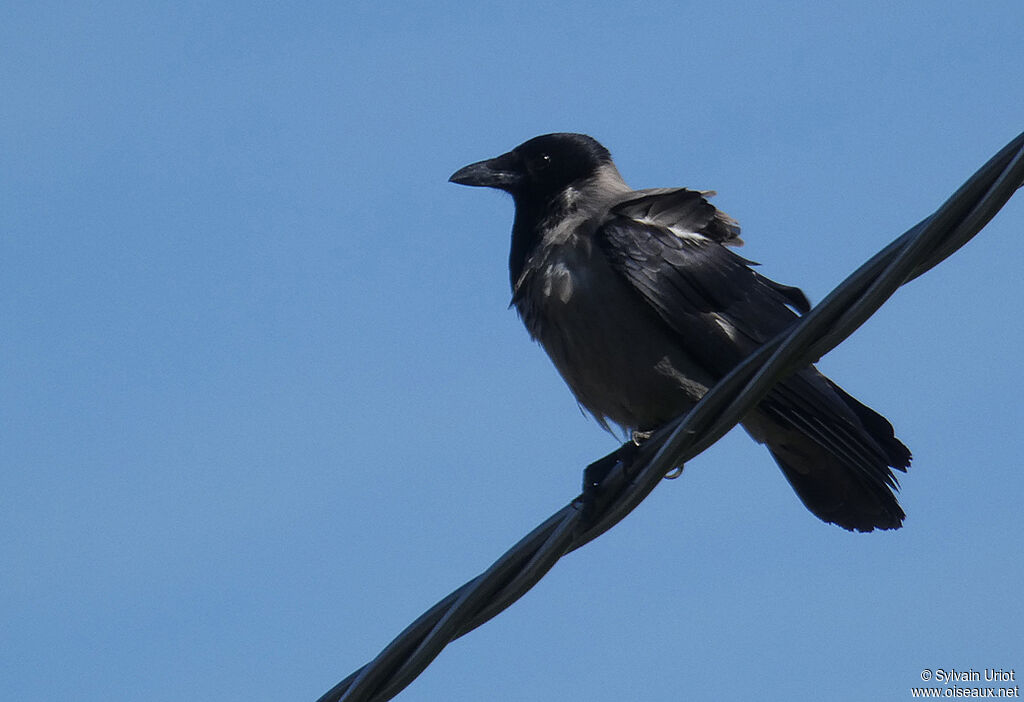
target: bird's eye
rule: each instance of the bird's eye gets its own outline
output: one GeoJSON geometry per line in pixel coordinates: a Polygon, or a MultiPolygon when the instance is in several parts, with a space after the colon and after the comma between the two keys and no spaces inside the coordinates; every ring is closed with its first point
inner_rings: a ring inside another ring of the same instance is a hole
{"type": "Polygon", "coordinates": [[[538,162],[538,166],[540,169],[544,169],[550,166],[552,159],[550,155],[546,154],[542,154],[538,162]]]}

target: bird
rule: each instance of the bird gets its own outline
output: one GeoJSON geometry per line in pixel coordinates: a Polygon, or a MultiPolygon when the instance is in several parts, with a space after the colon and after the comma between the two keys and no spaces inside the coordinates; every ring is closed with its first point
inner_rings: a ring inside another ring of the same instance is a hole
{"type": "MultiPolygon", "coordinates": [[[[495,188],[511,195],[514,206],[509,263],[512,302],[531,337],[542,346],[581,406],[607,430],[613,425],[643,437],[692,408],[708,389],[757,348],[794,324],[811,306],[801,289],[772,281],[753,269],[757,264],[732,250],[741,244],[739,223],[709,202],[715,191],[681,188],[631,189],[621,176],[607,148],[586,134],[555,133],[534,137],[502,155],[465,166],[448,179],[460,185],[495,188]]],[[[900,528],[906,515],[895,497],[900,485],[893,470],[906,472],[912,457],[886,418],[858,401],[810,364],[780,381],[740,422],[750,436],[766,447],[803,504],[821,520],[855,532],[900,528]]]]}

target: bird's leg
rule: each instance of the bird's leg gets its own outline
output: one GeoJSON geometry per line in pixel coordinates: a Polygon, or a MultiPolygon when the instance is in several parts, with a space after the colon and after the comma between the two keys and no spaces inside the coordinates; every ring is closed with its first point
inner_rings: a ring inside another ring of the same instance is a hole
{"type": "Polygon", "coordinates": [[[617,473],[619,480],[607,480],[614,470],[621,463],[626,470],[637,456],[638,446],[632,442],[627,442],[614,452],[592,463],[585,468],[583,476],[583,488],[581,497],[584,521],[588,522],[592,520],[604,505],[630,477],[624,470],[617,473]]]}
{"type": "Polygon", "coordinates": [[[633,430],[631,433],[631,439],[634,444],[639,447],[654,434],[654,430],[641,431],[639,430],[633,430]]]}
{"type": "MultiPolygon", "coordinates": [[[[636,430],[631,431],[631,437],[632,443],[639,447],[644,442],[651,438],[651,437],[655,432],[655,430],[648,430],[644,431],[636,430]]],[[[673,480],[681,476],[684,468],[683,464],[674,468],[663,477],[667,479],[673,480]]]]}

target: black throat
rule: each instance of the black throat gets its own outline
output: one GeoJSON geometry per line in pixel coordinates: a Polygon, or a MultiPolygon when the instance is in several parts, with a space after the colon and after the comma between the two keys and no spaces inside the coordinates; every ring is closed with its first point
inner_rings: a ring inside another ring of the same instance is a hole
{"type": "Polygon", "coordinates": [[[514,293],[528,263],[543,240],[545,232],[562,219],[572,213],[575,208],[567,204],[561,194],[542,202],[525,198],[516,201],[509,259],[510,282],[514,293]]]}

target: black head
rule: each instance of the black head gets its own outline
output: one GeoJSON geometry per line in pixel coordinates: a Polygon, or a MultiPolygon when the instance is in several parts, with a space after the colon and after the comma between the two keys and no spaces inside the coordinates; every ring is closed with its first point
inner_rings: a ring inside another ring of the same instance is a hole
{"type": "Polygon", "coordinates": [[[563,196],[569,186],[596,175],[601,167],[612,162],[609,152],[593,138],[581,134],[557,133],[535,137],[503,155],[464,167],[451,176],[450,181],[465,185],[497,188],[512,194],[516,207],[509,260],[510,280],[515,290],[531,251],[543,238],[543,223],[563,210],[569,201],[563,196]]]}
{"type": "Polygon", "coordinates": [[[595,175],[600,166],[611,162],[611,156],[607,149],[588,135],[569,133],[556,133],[536,137],[525,142],[506,154],[464,167],[450,177],[451,182],[465,185],[497,188],[511,193],[518,204],[524,201],[543,202],[562,193],[568,185],[595,175]]]}

